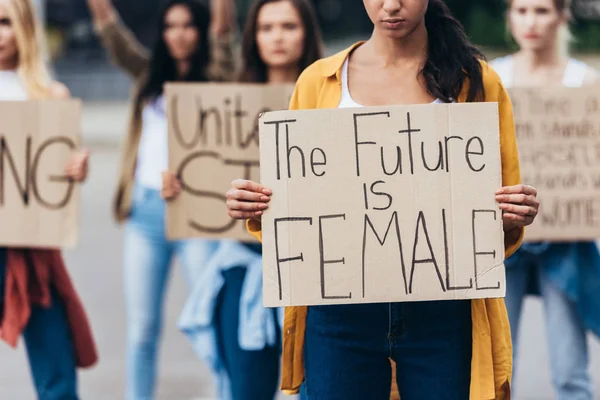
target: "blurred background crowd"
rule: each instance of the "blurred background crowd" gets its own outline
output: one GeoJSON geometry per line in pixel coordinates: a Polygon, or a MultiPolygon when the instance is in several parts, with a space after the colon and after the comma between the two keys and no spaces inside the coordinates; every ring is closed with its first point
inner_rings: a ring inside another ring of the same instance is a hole
{"type": "MultiPolygon", "coordinates": [[[[109,62],[94,32],[88,8],[84,0],[34,0],[45,18],[51,55],[59,80],[68,85],[74,96],[89,100],[115,100],[126,99],[128,95],[127,80],[109,62]]],[[[515,49],[514,45],[508,38],[504,13],[506,6],[504,0],[446,0],[455,16],[462,22],[474,43],[483,47],[490,59],[499,53],[505,53],[515,49]]],[[[314,0],[327,46],[328,55],[371,33],[372,26],[360,0],[314,0]]],[[[600,51],[600,0],[575,0],[573,4],[573,21],[572,25],[574,54],[587,61],[589,56],[600,51]]],[[[153,29],[154,25],[148,22],[157,18],[160,0],[116,0],[115,5],[124,21],[144,44],[150,44],[157,33],[153,29]]],[[[239,25],[245,20],[251,0],[237,0],[239,25]]]]}
{"type": "MultiPolygon", "coordinates": [[[[125,376],[125,318],[122,281],[121,232],[111,219],[111,193],[117,174],[119,155],[118,145],[125,135],[129,107],[128,100],[132,83],[128,77],[111,64],[95,33],[86,0],[33,0],[44,22],[50,59],[56,78],[68,86],[74,97],[84,100],[83,127],[83,142],[92,152],[90,178],[82,190],[80,218],[81,234],[80,245],[65,254],[74,281],[88,310],[98,343],[101,358],[98,366],[81,374],[81,397],[86,400],[112,400],[122,398],[125,376]]],[[[188,342],[176,328],[176,322],[188,293],[181,273],[176,268],[171,285],[167,305],[157,398],[173,400],[209,399],[213,390],[211,377],[207,369],[193,352],[188,342]]],[[[522,400],[545,400],[553,397],[544,331],[545,327],[542,306],[538,298],[527,303],[523,315],[521,339],[523,344],[519,354],[519,392],[522,400]]],[[[463,24],[474,43],[481,46],[489,60],[517,49],[506,33],[505,0],[445,0],[455,15],[463,24]]],[[[360,0],[313,0],[325,39],[327,56],[360,39],[366,39],[373,28],[360,0]]],[[[573,55],[600,70],[600,0],[574,0],[571,26],[573,55]]],[[[35,399],[22,345],[17,353],[2,345],[0,349],[0,400],[24,400],[35,399]]],[[[113,0],[123,20],[143,44],[151,44],[158,32],[154,29],[161,0],[113,0]]],[[[600,395],[600,342],[590,339],[591,371],[596,390],[600,395]]],[[[252,0],[237,0],[238,22],[240,28],[252,0]]]]}

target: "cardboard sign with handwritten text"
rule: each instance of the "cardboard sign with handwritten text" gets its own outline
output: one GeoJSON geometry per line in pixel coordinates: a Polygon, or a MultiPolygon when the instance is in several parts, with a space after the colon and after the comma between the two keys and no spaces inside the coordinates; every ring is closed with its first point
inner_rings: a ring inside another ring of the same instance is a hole
{"type": "Polygon", "coordinates": [[[78,234],[78,202],[79,192],[78,185],[66,177],[64,170],[73,153],[80,144],[81,102],[76,100],[68,101],[42,101],[0,102],[0,176],[0,246],[15,247],[72,247],[76,245],[78,234]]]}
{"type": "Polygon", "coordinates": [[[478,103],[290,111],[266,113],[260,120],[261,160],[261,182],[274,191],[269,207],[262,219],[263,241],[263,297],[265,306],[337,304],[503,297],[505,293],[504,250],[501,213],[493,195],[501,185],[498,109],[496,103],[478,103]]]}
{"type": "Polygon", "coordinates": [[[257,120],[260,114],[267,111],[287,109],[294,85],[228,84],[209,83],[205,84],[167,84],[166,90],[169,125],[169,170],[177,174],[182,186],[181,194],[167,205],[167,236],[172,239],[182,239],[196,237],[236,239],[246,241],[255,240],[246,231],[244,221],[230,219],[227,212],[225,195],[233,180],[242,178],[259,181],[259,140],[257,120]]]}
{"type": "Polygon", "coordinates": [[[594,240],[600,236],[600,94],[598,87],[580,88],[510,89],[509,93],[514,106],[515,122],[520,159],[522,182],[535,187],[538,191],[538,197],[541,203],[539,213],[534,223],[526,231],[526,241],[563,241],[594,240]]]}

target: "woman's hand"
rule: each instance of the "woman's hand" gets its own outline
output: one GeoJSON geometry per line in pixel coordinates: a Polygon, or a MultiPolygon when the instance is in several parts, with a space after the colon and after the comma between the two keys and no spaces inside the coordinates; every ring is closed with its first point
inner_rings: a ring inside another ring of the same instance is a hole
{"type": "Polygon", "coordinates": [[[534,220],[538,213],[539,205],[537,198],[537,192],[535,188],[525,185],[516,185],[500,188],[496,193],[496,201],[498,201],[500,209],[503,211],[503,220],[504,232],[506,234],[518,228],[520,229],[531,224],[534,220]]]}
{"type": "Polygon", "coordinates": [[[231,218],[238,219],[253,219],[260,221],[263,213],[268,207],[268,203],[272,194],[271,190],[257,183],[247,180],[236,180],[232,182],[232,188],[226,193],[228,212],[231,218]]]}
{"type": "Polygon", "coordinates": [[[111,0],[87,0],[89,9],[90,9],[93,19],[97,24],[102,25],[110,21],[114,17],[115,11],[114,7],[111,2],[111,0]]]}
{"type": "Polygon", "coordinates": [[[77,182],[82,182],[86,180],[88,173],[88,161],[90,152],[86,150],[82,150],[75,153],[71,158],[67,164],[65,168],[65,174],[71,179],[77,182]]]}
{"type": "Polygon", "coordinates": [[[166,200],[172,200],[176,198],[180,194],[181,190],[181,185],[178,179],[175,174],[170,171],[166,171],[162,173],[162,180],[161,197],[166,200]]]}

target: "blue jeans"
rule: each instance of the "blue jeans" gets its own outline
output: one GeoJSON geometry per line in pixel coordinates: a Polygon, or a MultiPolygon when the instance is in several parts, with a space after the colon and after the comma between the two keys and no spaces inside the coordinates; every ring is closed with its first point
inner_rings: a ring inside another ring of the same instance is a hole
{"type": "MultiPolygon", "coordinates": [[[[240,300],[246,269],[241,267],[236,267],[223,272],[225,283],[218,297],[215,315],[215,322],[219,351],[231,384],[231,392],[233,400],[271,400],[275,398],[278,386],[280,358],[280,344],[274,347],[269,347],[256,351],[243,350],[240,346],[238,337],[239,333],[240,300]]],[[[272,313],[276,313],[275,308],[272,313]]]]}
{"type": "Polygon", "coordinates": [[[207,262],[218,246],[218,242],[201,239],[193,239],[182,241],[171,241],[166,239],[165,226],[165,204],[158,191],[137,186],[135,189],[131,215],[125,227],[124,242],[124,282],[127,318],[127,377],[126,400],[152,400],[155,386],[158,342],[161,334],[164,296],[172,259],[175,254],[183,266],[186,280],[191,288],[199,271],[207,262]]]}
{"type": "Polygon", "coordinates": [[[391,371],[390,358],[396,362],[397,374],[397,383],[402,400],[464,400],[469,398],[472,350],[471,301],[439,301],[432,302],[369,304],[309,307],[308,312],[304,351],[305,381],[301,391],[302,398],[306,400],[388,400],[390,396],[391,371]]]}
{"type": "Polygon", "coordinates": [[[518,336],[522,304],[532,282],[537,283],[543,300],[546,323],[546,331],[550,360],[551,373],[558,400],[593,400],[592,385],[588,367],[589,361],[585,328],[581,319],[578,315],[575,304],[570,301],[565,294],[552,283],[539,263],[535,254],[519,251],[507,261],[506,277],[507,285],[506,304],[511,326],[511,333],[513,340],[513,356],[515,360],[518,348],[518,336]]]}
{"type": "MultiPolygon", "coordinates": [[[[77,400],[77,382],[76,365],[72,338],[64,307],[57,295],[52,291],[52,307],[48,309],[37,306],[32,306],[31,315],[23,333],[24,342],[26,346],[30,369],[39,400],[77,400]]],[[[0,247],[0,305],[3,311],[6,267],[6,249],[0,247]]]]}

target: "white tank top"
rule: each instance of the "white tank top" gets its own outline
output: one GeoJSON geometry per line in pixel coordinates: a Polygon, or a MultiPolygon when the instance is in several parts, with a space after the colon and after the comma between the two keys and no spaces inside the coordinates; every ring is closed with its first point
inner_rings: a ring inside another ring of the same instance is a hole
{"type": "Polygon", "coordinates": [[[142,112],[142,129],[137,158],[135,177],[135,181],[142,186],[156,190],[160,190],[162,186],[162,172],[168,170],[168,127],[165,98],[162,95],[154,101],[145,105],[142,112]]]}
{"type": "MultiPolygon", "coordinates": [[[[348,73],[349,57],[347,57],[343,65],[341,73],[342,87],[342,94],[340,102],[337,108],[351,108],[364,107],[355,101],[352,97],[349,90],[348,79],[348,73]]],[[[440,103],[444,103],[438,99],[431,104],[440,103]]]]}
{"type": "Polygon", "coordinates": [[[0,101],[24,101],[28,99],[28,95],[22,82],[17,72],[13,70],[7,70],[5,71],[0,71],[0,101]]]}
{"type": "MultiPolygon", "coordinates": [[[[586,72],[588,68],[586,64],[580,61],[570,58],[564,73],[562,85],[566,87],[579,87],[583,86],[586,72]]],[[[514,61],[513,56],[509,55],[504,57],[498,58],[494,60],[490,63],[491,67],[497,72],[506,88],[514,87],[514,61]]]]}

